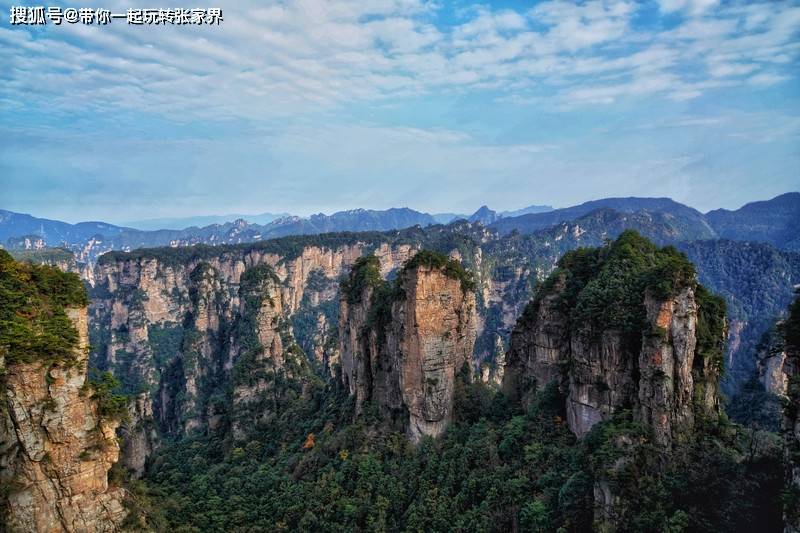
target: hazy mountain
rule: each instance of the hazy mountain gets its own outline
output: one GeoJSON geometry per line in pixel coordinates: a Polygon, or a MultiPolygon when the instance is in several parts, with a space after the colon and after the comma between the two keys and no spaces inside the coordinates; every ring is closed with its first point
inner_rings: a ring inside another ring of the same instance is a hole
{"type": "Polygon", "coordinates": [[[132,228],[149,231],[163,229],[168,229],[179,230],[194,227],[203,227],[214,224],[222,224],[235,221],[240,219],[246,221],[251,224],[267,224],[277,219],[290,216],[288,213],[264,213],[252,215],[238,214],[184,217],[158,218],[148,219],[126,222],[125,225],[132,228]]]}
{"type": "Polygon", "coordinates": [[[110,235],[117,235],[129,229],[123,227],[101,222],[81,222],[76,224],[36,217],[28,214],[22,214],[0,209],[0,243],[4,244],[9,238],[30,235],[35,235],[44,239],[54,245],[63,242],[72,243],[85,240],[97,234],[110,235]]]}
{"type": "MultiPolygon", "coordinates": [[[[242,219],[180,229],[142,230],[99,222],[68,223],[0,210],[0,244],[11,249],[32,249],[61,246],[71,249],[79,261],[92,263],[100,254],[113,250],[130,250],[144,247],[231,244],[260,241],[276,237],[348,231],[383,231],[453,222],[458,219],[468,219],[505,234],[515,231],[526,234],[579,219],[593,213],[611,209],[618,213],[639,215],[619,227],[629,224],[659,243],[712,239],[722,236],[730,239],[768,242],[782,249],[800,250],[800,225],[798,221],[799,193],[789,193],[768,201],[749,204],[736,211],[716,210],[705,215],[692,208],[666,198],[609,198],[589,202],[576,206],[548,211],[546,206],[531,206],[521,210],[499,213],[484,205],[470,216],[447,213],[432,215],[407,208],[395,208],[384,210],[355,209],[326,215],[321,213],[309,217],[285,216],[261,224],[242,219]],[[655,235],[646,228],[650,222],[661,228],[655,235]],[[523,211],[529,211],[519,216],[504,216],[523,211]]],[[[579,233],[587,231],[586,224],[595,227],[609,235],[615,234],[618,221],[612,222],[606,214],[578,222],[573,231],[579,233]],[[610,224],[603,229],[597,224],[610,224]]],[[[201,223],[206,217],[150,220],[155,225],[171,220],[175,225],[196,221],[201,223]]],[[[256,217],[272,217],[276,215],[265,213],[256,217]]]]}
{"type": "Polygon", "coordinates": [[[548,212],[554,210],[553,206],[545,205],[532,205],[520,209],[500,212],[499,216],[503,218],[521,216],[527,214],[531,214],[548,212]]]}
{"type": "Polygon", "coordinates": [[[440,224],[447,224],[459,219],[468,219],[469,215],[460,214],[452,213],[437,213],[432,215],[436,222],[440,224]]]}
{"type": "Polygon", "coordinates": [[[360,209],[338,212],[331,215],[317,214],[306,218],[288,216],[276,219],[266,224],[253,224],[243,219],[200,227],[146,231],[97,222],[73,224],[37,218],[29,215],[0,210],[0,242],[7,248],[18,249],[63,246],[75,252],[79,261],[94,261],[100,254],[110,251],[165,246],[185,246],[197,244],[234,244],[290,235],[302,235],[344,231],[383,231],[416,226],[425,226],[438,223],[433,216],[406,208],[394,208],[383,211],[360,209]]]}
{"type": "Polygon", "coordinates": [[[720,209],[708,212],[706,218],[720,237],[737,240],[746,240],[768,242],[780,248],[791,250],[800,250],[800,193],[792,192],[781,195],[770,200],[749,203],[734,211],[720,209]]]}
{"type": "Polygon", "coordinates": [[[484,225],[488,225],[494,222],[499,218],[497,212],[490,209],[485,205],[483,205],[474,213],[469,217],[468,222],[479,222],[484,225]]]}
{"type": "Polygon", "coordinates": [[[485,225],[501,218],[511,217],[515,217],[527,214],[548,212],[553,210],[552,206],[544,205],[531,205],[520,209],[500,212],[493,211],[484,205],[477,211],[471,215],[451,213],[440,213],[432,215],[437,222],[441,224],[447,224],[459,219],[474,221],[480,221],[485,225]],[[487,222],[487,217],[481,215],[482,209],[484,214],[492,213],[488,217],[492,219],[487,222]]]}
{"type": "Polygon", "coordinates": [[[516,230],[523,233],[527,233],[576,218],[598,209],[609,208],[622,212],[630,213],[641,211],[664,214],[680,220],[682,225],[689,226],[695,235],[690,238],[713,238],[716,234],[704,217],[702,213],[692,208],[674,201],[668,198],[647,198],[630,197],[626,198],[610,198],[597,200],[584,203],[577,206],[553,210],[548,212],[527,214],[517,217],[501,218],[490,226],[504,234],[516,230]]]}

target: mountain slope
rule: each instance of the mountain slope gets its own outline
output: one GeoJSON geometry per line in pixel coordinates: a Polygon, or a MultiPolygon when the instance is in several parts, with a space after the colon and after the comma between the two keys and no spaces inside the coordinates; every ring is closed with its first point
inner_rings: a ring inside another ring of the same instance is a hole
{"type": "Polygon", "coordinates": [[[240,219],[244,220],[251,224],[267,224],[281,218],[290,216],[290,213],[263,213],[254,215],[237,214],[221,215],[213,215],[186,217],[173,217],[148,219],[126,222],[125,225],[138,230],[150,231],[164,229],[180,230],[192,227],[203,227],[214,224],[222,224],[234,221],[240,219]]]}
{"type": "Polygon", "coordinates": [[[643,211],[659,214],[676,219],[674,224],[683,226],[687,230],[691,230],[693,239],[704,238],[713,238],[715,234],[700,212],[692,208],[667,198],[646,198],[631,197],[627,198],[609,198],[587,202],[577,206],[553,210],[548,212],[528,214],[516,217],[503,218],[491,224],[492,228],[504,233],[509,233],[515,230],[523,233],[527,233],[582,216],[598,209],[613,209],[617,211],[628,213],[643,211]]]}
{"type": "MultiPolygon", "coordinates": [[[[417,336],[411,313],[394,313],[398,305],[417,307],[416,291],[402,290],[401,302],[388,302],[382,295],[379,264],[351,273],[343,299],[343,326],[353,349],[363,357],[362,373],[351,368],[348,375],[380,392],[386,375],[398,371],[397,364],[383,365],[380,349],[376,360],[369,355],[376,343],[397,347],[398,363],[411,362],[410,377],[426,374],[423,381],[400,380],[403,393],[422,389],[426,410],[443,407],[429,392],[452,391],[452,422],[440,437],[410,444],[400,423],[379,404],[400,399],[396,394],[366,396],[359,413],[358,391],[329,376],[304,382],[291,378],[267,379],[258,396],[266,405],[256,413],[246,438],[226,438],[232,411],[223,407],[237,396],[215,398],[215,424],[206,434],[168,441],[156,452],[143,478],[164,516],[158,530],[236,531],[240,530],[367,531],[777,531],[780,524],[780,457],[775,447],[759,446],[748,450],[745,430],[718,423],[713,387],[719,346],[722,340],[721,308],[701,296],[685,260],[674,250],[655,251],[665,261],[650,262],[652,244],[629,253],[627,243],[609,255],[609,247],[572,253],[590,260],[603,256],[609,269],[595,261],[562,265],[588,281],[579,299],[589,304],[605,304],[607,287],[618,316],[639,319],[651,326],[641,338],[641,349],[631,352],[635,366],[626,375],[639,386],[592,380],[575,356],[589,353],[576,346],[560,368],[572,391],[587,385],[618,408],[579,438],[572,431],[565,388],[522,382],[524,403],[470,378],[469,367],[453,375],[449,356],[446,365],[417,363],[416,342],[395,344],[395,332],[417,336]],[[687,273],[657,288],[676,293],[648,307],[651,275],[668,273],[672,264],[687,273]],[[622,293],[614,290],[614,279],[639,280],[622,293]],[[694,301],[699,315],[713,320],[693,320],[694,301]],[[665,420],[669,425],[670,440],[663,440],[665,420]],[[673,361],[682,373],[670,375],[673,361]],[[435,374],[446,368],[445,381],[435,374]]],[[[461,333],[451,313],[442,313],[455,328],[422,345],[432,359],[445,355],[461,333]]],[[[592,350],[594,368],[629,360],[611,361],[624,347],[604,340],[614,336],[615,323],[603,333],[603,352],[592,350]]],[[[450,291],[426,291],[425,309],[444,311],[457,301],[447,297],[462,291],[456,285],[450,291]]],[[[519,334],[546,339],[559,333],[521,323],[519,334]]],[[[577,338],[586,324],[583,315],[563,329],[577,338]]],[[[555,284],[547,282],[538,293],[547,298],[555,284]]],[[[428,326],[447,326],[447,319],[428,326]]]]}
{"type": "Polygon", "coordinates": [[[166,247],[176,247],[200,244],[232,244],[257,241],[291,235],[301,235],[349,231],[384,231],[415,226],[425,226],[438,223],[433,216],[406,208],[392,208],[384,211],[359,209],[338,212],[331,215],[319,214],[304,218],[294,216],[280,218],[263,225],[249,223],[243,219],[200,227],[190,227],[178,230],[168,229],[145,231],[97,222],[80,223],[76,225],[0,210],[0,244],[14,249],[25,245],[25,240],[18,237],[35,235],[43,237],[43,245],[51,247],[63,246],[73,251],[80,262],[94,262],[101,254],[114,250],[131,250],[139,248],[166,247]]]}
{"type": "Polygon", "coordinates": [[[766,242],[783,249],[800,251],[800,192],[791,192],[776,197],[770,200],[749,203],[737,210],[733,211],[722,209],[711,211],[706,214],[706,218],[720,237],[735,240],[744,240],[766,242]]]}
{"type": "Polygon", "coordinates": [[[86,240],[98,234],[110,236],[118,235],[129,229],[102,222],[84,222],[73,224],[55,220],[46,219],[0,209],[0,244],[4,244],[9,238],[27,235],[36,235],[42,237],[49,243],[54,246],[62,242],[73,243],[86,240]]]}

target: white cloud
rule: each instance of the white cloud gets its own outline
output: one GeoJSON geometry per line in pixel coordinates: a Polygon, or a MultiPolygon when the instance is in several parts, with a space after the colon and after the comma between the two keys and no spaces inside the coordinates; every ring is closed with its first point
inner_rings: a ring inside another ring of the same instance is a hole
{"type": "Polygon", "coordinates": [[[694,15],[700,14],[719,4],[719,0],[659,0],[660,9],[664,12],[671,13],[676,11],[685,10],[694,15]]]}
{"type": "Polygon", "coordinates": [[[767,72],[763,72],[752,76],[748,79],[748,83],[758,86],[768,86],[776,84],[790,79],[790,77],[783,75],[779,75],[767,72]]]}
{"type": "MultiPolygon", "coordinates": [[[[714,88],[739,84],[757,88],[795,77],[799,46],[800,9],[788,1],[729,6],[709,0],[661,0],[660,11],[683,16],[676,28],[665,30],[630,25],[642,3],[622,0],[593,0],[581,3],[556,0],[542,2],[528,12],[473,7],[451,25],[436,24],[444,7],[421,0],[301,0],[277,2],[266,7],[256,2],[221,3],[225,20],[220,27],[129,27],[121,23],[103,27],[64,25],[34,33],[24,28],[0,29],[0,49],[7,67],[0,90],[0,99],[12,106],[68,112],[78,103],[97,112],[124,109],[152,111],[169,117],[240,118],[287,117],[357,102],[384,102],[432,93],[442,94],[489,90],[500,93],[498,99],[571,107],[588,104],[604,104],[655,95],[678,100],[695,98],[714,88]]],[[[120,1],[102,7],[123,6],[120,1]]]]}

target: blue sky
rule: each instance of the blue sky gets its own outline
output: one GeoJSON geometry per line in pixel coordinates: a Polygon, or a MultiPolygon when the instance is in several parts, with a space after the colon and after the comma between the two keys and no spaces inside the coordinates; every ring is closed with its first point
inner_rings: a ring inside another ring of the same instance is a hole
{"type": "MultiPolygon", "coordinates": [[[[122,20],[103,27],[67,25],[38,28],[9,25],[9,3],[0,0],[0,207],[68,221],[100,219],[112,222],[154,217],[206,214],[278,212],[305,214],[361,207],[406,206],[430,212],[471,212],[483,203],[501,211],[537,203],[564,206],[606,196],[668,196],[702,210],[739,205],[800,188],[800,3],[795,1],[737,2],[698,0],[473,3],[412,0],[309,0],[294,2],[219,2],[225,21],[218,27],[127,26],[122,20]]],[[[131,6],[122,2],[85,2],[75,7],[102,7],[121,12],[131,6]]]]}

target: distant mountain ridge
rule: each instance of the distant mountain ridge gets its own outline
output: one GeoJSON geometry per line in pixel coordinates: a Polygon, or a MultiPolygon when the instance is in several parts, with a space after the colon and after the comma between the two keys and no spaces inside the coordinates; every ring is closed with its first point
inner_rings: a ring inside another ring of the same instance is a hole
{"type": "MultiPolygon", "coordinates": [[[[636,225],[657,223],[669,233],[659,240],[666,242],[723,238],[767,242],[783,250],[800,250],[800,193],[786,193],[769,201],[750,203],[735,211],[715,210],[705,215],[697,210],[667,198],[608,198],[588,202],[575,206],[552,210],[548,206],[534,205],[515,211],[497,212],[484,205],[470,216],[449,213],[429,214],[406,208],[394,208],[383,210],[357,209],[337,212],[330,215],[319,213],[308,217],[282,216],[264,224],[258,224],[242,219],[199,227],[175,229],[143,230],[100,222],[84,222],[73,224],[0,210],[0,244],[11,249],[39,249],[43,247],[65,247],[75,252],[78,262],[94,262],[99,255],[114,250],[128,251],[139,248],[188,246],[198,244],[216,245],[255,242],[282,236],[342,232],[385,231],[419,226],[423,227],[465,220],[482,225],[505,235],[514,231],[524,234],[577,220],[593,213],[599,215],[590,222],[596,225],[608,210],[629,215],[637,214],[636,225]]],[[[578,225],[574,231],[585,231],[578,225]]]]}
{"type": "Polygon", "coordinates": [[[252,215],[240,214],[195,216],[187,217],[174,217],[156,218],[124,222],[125,226],[140,230],[149,231],[164,229],[180,230],[195,227],[203,227],[215,224],[223,224],[235,221],[241,219],[246,221],[251,224],[267,224],[275,220],[289,216],[289,213],[266,213],[252,215]]]}
{"type": "Polygon", "coordinates": [[[575,206],[542,213],[535,213],[514,217],[500,218],[490,224],[491,228],[503,233],[515,231],[526,234],[557,224],[573,220],[599,209],[611,209],[625,213],[647,212],[664,218],[668,223],[684,233],[682,240],[697,240],[722,238],[740,241],[767,242],[782,250],[800,251],[800,192],[790,192],[768,200],[749,203],[736,210],[717,209],[704,214],[692,208],[667,198],[610,198],[592,201],[575,206]]]}
{"type": "Polygon", "coordinates": [[[516,230],[523,233],[527,233],[556,224],[574,219],[596,210],[609,208],[620,212],[629,213],[640,211],[647,211],[653,213],[665,213],[697,224],[701,227],[700,231],[708,230],[709,233],[713,233],[713,229],[705,219],[703,214],[692,208],[668,198],[650,198],[629,197],[625,198],[609,198],[591,201],[576,206],[552,210],[554,211],[527,214],[516,217],[504,218],[492,223],[491,227],[503,233],[507,233],[516,230]]]}
{"type": "Polygon", "coordinates": [[[62,239],[68,241],[74,241],[87,238],[100,233],[111,235],[120,234],[125,228],[102,222],[83,222],[72,224],[60,221],[34,217],[30,215],[18,213],[0,209],[0,242],[5,243],[10,237],[20,237],[26,235],[36,235],[53,239],[62,239]]]}
{"type": "Polygon", "coordinates": [[[800,192],[792,192],[781,195],[770,200],[749,203],[737,210],[730,211],[723,209],[713,210],[706,214],[707,219],[715,229],[720,237],[735,240],[744,240],[766,242],[770,243],[780,248],[791,250],[800,250],[800,192]]]}

